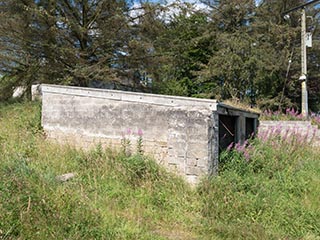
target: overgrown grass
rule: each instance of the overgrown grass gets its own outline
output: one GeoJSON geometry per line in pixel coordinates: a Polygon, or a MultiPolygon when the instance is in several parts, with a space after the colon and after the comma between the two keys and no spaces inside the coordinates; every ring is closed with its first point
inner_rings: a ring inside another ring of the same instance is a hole
{"type": "Polygon", "coordinates": [[[89,151],[82,151],[66,146],[58,146],[46,140],[40,125],[40,103],[20,103],[0,104],[0,239],[319,239],[320,233],[319,181],[320,172],[319,151],[306,146],[289,145],[281,142],[255,142],[251,144],[249,160],[241,153],[234,151],[224,153],[223,166],[219,175],[203,182],[196,188],[191,188],[181,179],[167,172],[152,160],[142,155],[127,156],[123,153],[97,146],[89,151]],[[56,176],[69,172],[76,173],[76,177],[66,182],[57,181],[56,176]]]}
{"type": "Polygon", "coordinates": [[[40,105],[36,103],[19,103],[6,106],[2,105],[0,109],[1,159],[0,176],[0,238],[5,239],[162,239],[177,233],[183,239],[193,238],[194,232],[189,229],[190,222],[196,219],[188,213],[194,211],[194,206],[190,203],[193,196],[192,191],[182,180],[166,172],[153,161],[140,155],[128,157],[122,154],[102,149],[100,145],[88,152],[73,149],[67,146],[58,146],[46,141],[40,127],[40,105]],[[63,183],[56,180],[56,176],[70,172],[76,173],[76,178],[63,183]]]}
{"type": "Polygon", "coordinates": [[[314,149],[295,141],[289,143],[279,138],[275,138],[265,142],[255,141],[243,152],[232,150],[223,154],[223,163],[219,176],[207,181],[200,188],[203,204],[202,212],[204,216],[206,229],[213,234],[217,234],[223,238],[230,239],[320,239],[320,213],[319,192],[320,160],[314,149]]]}

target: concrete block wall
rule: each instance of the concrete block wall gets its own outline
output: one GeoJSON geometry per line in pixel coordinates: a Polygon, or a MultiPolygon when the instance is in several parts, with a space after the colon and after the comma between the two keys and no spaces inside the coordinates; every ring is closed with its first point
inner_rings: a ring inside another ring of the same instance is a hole
{"type": "Polygon", "coordinates": [[[157,161],[172,171],[182,175],[188,182],[195,184],[204,176],[216,170],[218,158],[218,124],[216,112],[218,103],[214,100],[207,100],[168,96],[97,89],[47,85],[42,85],[42,125],[49,138],[62,143],[67,143],[86,148],[99,143],[105,146],[114,147],[121,147],[121,142],[125,139],[129,140],[131,151],[135,151],[138,138],[142,134],[143,144],[143,150],[154,157],[157,161]]]}
{"type": "Polygon", "coordinates": [[[320,142],[320,133],[318,128],[316,125],[312,125],[310,121],[260,121],[259,130],[259,136],[264,139],[266,139],[270,137],[279,135],[286,139],[294,137],[303,142],[307,142],[318,146],[320,142]]]}

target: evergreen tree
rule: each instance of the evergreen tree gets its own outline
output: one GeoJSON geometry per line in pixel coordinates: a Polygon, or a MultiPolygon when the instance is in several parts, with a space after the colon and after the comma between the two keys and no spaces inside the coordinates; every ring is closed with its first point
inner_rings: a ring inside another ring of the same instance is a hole
{"type": "MultiPolygon", "coordinates": [[[[29,86],[35,82],[88,86],[89,82],[95,80],[102,82],[116,82],[129,85],[133,88],[158,93],[213,98],[224,100],[230,98],[257,104],[263,108],[283,109],[289,106],[299,107],[301,101],[300,74],[300,11],[291,13],[290,21],[284,21],[282,14],[285,10],[304,4],[306,0],[262,0],[257,7],[255,0],[201,0],[209,7],[204,10],[197,10],[193,4],[179,2],[166,5],[144,1],[135,9],[126,0],[25,0],[21,1],[0,0],[0,74],[7,76],[0,79],[0,91],[7,93],[13,86],[22,85],[29,86]]],[[[308,18],[308,29],[313,32],[313,48],[308,49],[308,82],[310,106],[315,110],[320,109],[320,99],[318,79],[319,75],[319,20],[318,8],[310,5],[307,9],[308,15],[313,15],[313,22],[308,18]]]]}
{"type": "Polygon", "coordinates": [[[100,80],[117,79],[117,66],[128,35],[127,2],[117,0],[102,0],[98,1],[90,0],[59,0],[19,1],[5,0],[0,6],[0,11],[4,20],[0,24],[0,34],[1,38],[0,47],[0,57],[1,71],[6,74],[15,77],[20,83],[29,85],[33,82],[65,83],[82,86],[87,86],[89,80],[100,80]]]}

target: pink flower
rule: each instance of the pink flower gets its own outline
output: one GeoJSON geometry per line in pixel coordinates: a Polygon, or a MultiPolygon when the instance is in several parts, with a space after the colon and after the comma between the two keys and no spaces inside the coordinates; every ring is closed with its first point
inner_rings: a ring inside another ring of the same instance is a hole
{"type": "Polygon", "coordinates": [[[250,154],[248,150],[245,150],[243,154],[247,162],[250,160],[250,154]]]}
{"type": "Polygon", "coordinates": [[[143,136],[143,132],[142,129],[138,129],[137,135],[141,137],[143,136]]]}
{"type": "Polygon", "coordinates": [[[227,148],[227,151],[231,151],[232,147],[233,149],[234,142],[233,142],[230,144],[229,145],[227,148]]]}

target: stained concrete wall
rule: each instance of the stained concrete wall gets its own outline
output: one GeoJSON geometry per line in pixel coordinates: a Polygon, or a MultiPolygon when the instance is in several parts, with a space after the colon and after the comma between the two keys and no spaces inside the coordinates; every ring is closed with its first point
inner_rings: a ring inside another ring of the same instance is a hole
{"type": "Polygon", "coordinates": [[[204,176],[217,172],[219,152],[225,148],[224,144],[219,144],[219,130],[221,139],[231,132],[228,141],[243,142],[247,135],[248,129],[256,131],[258,114],[243,111],[220,103],[214,100],[199,99],[129,92],[99,89],[48,85],[42,85],[41,89],[42,95],[42,125],[49,139],[53,139],[59,142],[86,148],[91,147],[99,143],[105,146],[122,148],[126,139],[126,149],[133,152],[137,150],[137,142],[141,135],[143,142],[143,151],[147,154],[151,155],[161,164],[170,170],[184,177],[188,182],[195,184],[204,176]],[[232,121],[225,124],[218,118],[223,115],[226,120],[226,116],[231,116],[232,121]],[[230,132],[228,128],[232,125],[234,131],[230,132]],[[247,129],[248,122],[252,125],[247,129]]]}
{"type": "Polygon", "coordinates": [[[42,125],[50,139],[55,139],[60,142],[72,144],[87,148],[98,143],[112,147],[121,145],[121,141],[125,139],[130,140],[131,151],[135,151],[138,138],[142,131],[143,150],[169,169],[185,177],[188,182],[195,183],[203,176],[214,171],[218,156],[216,145],[218,133],[216,111],[218,103],[214,100],[206,100],[178,97],[166,96],[97,89],[68,87],[62,86],[42,85],[43,102],[42,113],[42,125]]]}
{"type": "Polygon", "coordinates": [[[320,132],[317,125],[312,125],[311,121],[260,121],[259,132],[259,137],[263,140],[267,140],[270,138],[277,136],[281,136],[285,140],[289,141],[294,139],[303,143],[307,143],[311,144],[315,146],[320,146],[320,132]]]}

